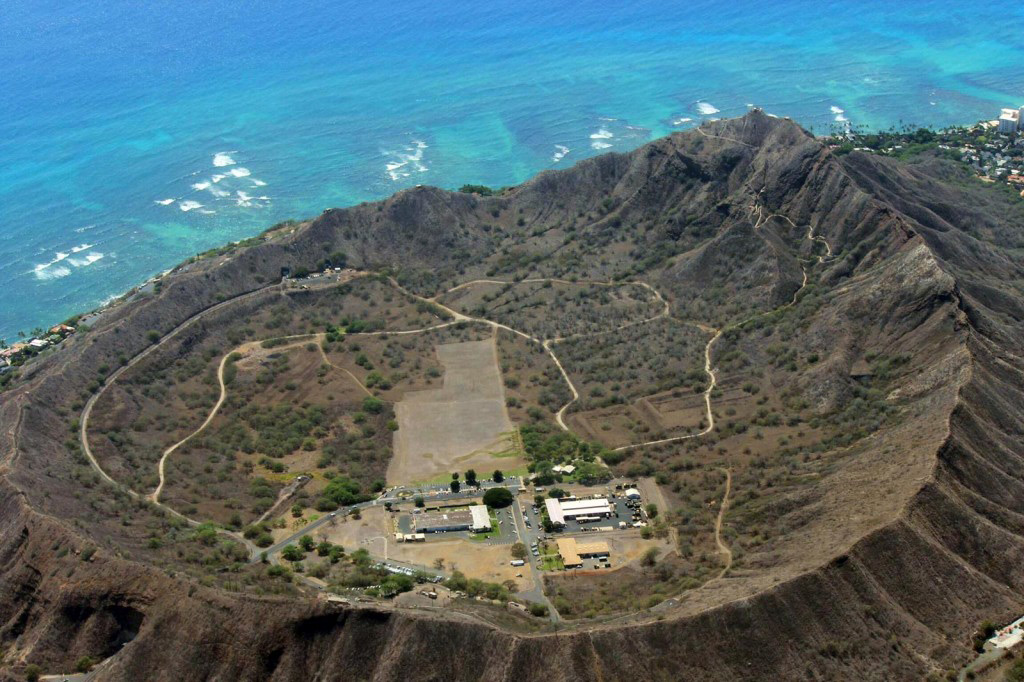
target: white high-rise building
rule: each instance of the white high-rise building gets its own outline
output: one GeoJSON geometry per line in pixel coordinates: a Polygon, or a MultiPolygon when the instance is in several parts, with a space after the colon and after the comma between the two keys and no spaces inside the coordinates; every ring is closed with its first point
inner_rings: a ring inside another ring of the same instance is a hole
{"type": "Polygon", "coordinates": [[[1017,131],[1020,120],[1020,112],[1016,109],[1011,109],[1003,108],[998,121],[998,132],[1009,134],[1017,131]]]}

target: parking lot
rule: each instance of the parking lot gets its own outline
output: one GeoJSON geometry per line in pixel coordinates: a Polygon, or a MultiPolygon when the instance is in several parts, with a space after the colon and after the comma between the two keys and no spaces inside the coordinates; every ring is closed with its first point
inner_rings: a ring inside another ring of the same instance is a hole
{"type": "MultiPolygon", "coordinates": [[[[647,521],[646,513],[641,510],[643,504],[641,500],[626,500],[621,492],[616,498],[610,498],[615,508],[615,512],[611,517],[583,523],[579,523],[571,519],[567,519],[562,533],[573,533],[599,532],[599,529],[620,529],[620,522],[625,522],[626,526],[632,528],[634,523],[643,523],[647,521]]],[[[524,515],[529,520],[531,529],[541,529],[542,509],[528,504],[524,504],[524,515]]]]}

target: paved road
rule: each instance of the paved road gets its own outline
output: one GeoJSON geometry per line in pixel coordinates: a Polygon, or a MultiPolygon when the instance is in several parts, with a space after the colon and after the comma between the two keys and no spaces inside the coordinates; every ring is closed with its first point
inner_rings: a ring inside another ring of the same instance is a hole
{"type": "MultiPolygon", "coordinates": [[[[549,612],[549,617],[552,622],[557,622],[562,619],[543,590],[543,583],[542,572],[538,567],[539,557],[534,557],[530,551],[527,556],[527,563],[535,586],[531,589],[522,591],[517,594],[525,599],[547,605],[549,612]]],[[[529,548],[532,541],[536,539],[537,529],[528,529],[525,525],[519,495],[513,504],[513,515],[521,541],[529,548]]]]}

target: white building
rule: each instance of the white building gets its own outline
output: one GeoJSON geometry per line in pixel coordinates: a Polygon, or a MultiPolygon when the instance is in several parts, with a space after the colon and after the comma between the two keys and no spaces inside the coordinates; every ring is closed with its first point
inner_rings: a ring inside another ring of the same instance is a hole
{"type": "Polygon", "coordinates": [[[1016,132],[1019,126],[1020,120],[1020,111],[1016,109],[1009,109],[1005,108],[1001,110],[1001,114],[998,120],[998,132],[1007,134],[1016,132]]]}
{"type": "Polygon", "coordinates": [[[609,517],[613,512],[613,506],[609,500],[604,498],[580,500],[562,501],[554,498],[550,498],[544,501],[549,517],[553,523],[565,525],[566,519],[574,519],[578,517],[609,517]]]}
{"type": "Polygon", "coordinates": [[[576,469],[575,465],[568,464],[570,465],[557,465],[552,467],[552,471],[556,473],[560,473],[568,475],[572,474],[576,469]]]}
{"type": "Polygon", "coordinates": [[[636,500],[641,499],[641,495],[639,491],[635,488],[630,488],[625,491],[625,495],[627,499],[636,500]]]}
{"type": "Polygon", "coordinates": [[[491,523],[488,508],[484,505],[473,505],[470,508],[472,519],[471,531],[476,532],[484,532],[491,530],[491,523]]]}

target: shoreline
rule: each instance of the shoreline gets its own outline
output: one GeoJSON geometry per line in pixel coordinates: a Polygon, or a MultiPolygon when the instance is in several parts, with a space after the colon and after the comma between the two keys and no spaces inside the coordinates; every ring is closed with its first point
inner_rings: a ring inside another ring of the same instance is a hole
{"type": "MultiPolygon", "coordinates": [[[[36,328],[46,329],[57,324],[76,322],[90,327],[111,309],[129,300],[136,295],[150,291],[166,276],[184,267],[207,254],[239,246],[250,240],[259,238],[273,231],[280,226],[288,224],[296,225],[314,219],[305,217],[304,219],[286,219],[248,237],[242,237],[234,241],[219,245],[193,255],[162,271],[148,277],[139,283],[118,294],[114,294],[94,308],[72,314],[60,322],[55,322],[51,319],[44,322],[37,322],[36,328]]],[[[822,140],[844,137],[848,139],[860,136],[883,135],[908,136],[911,132],[897,132],[897,125],[885,130],[859,131],[849,126],[849,122],[836,122],[837,131],[826,134],[811,133],[815,139],[822,140]],[[837,128],[846,128],[842,132],[837,128]]],[[[982,119],[971,123],[954,124],[940,128],[921,127],[936,133],[959,129],[969,129],[981,126],[994,129],[998,121],[982,119]]],[[[669,135],[691,132],[700,128],[706,122],[715,122],[728,119],[713,118],[701,121],[687,128],[669,133],[669,135]]],[[[31,338],[30,333],[23,329],[13,333],[16,338],[27,340],[31,338]]],[[[901,128],[907,131],[919,129],[915,124],[904,124],[901,128]]],[[[615,150],[615,153],[625,153],[633,150],[615,150]]],[[[400,192],[410,188],[398,188],[395,193],[400,192]]],[[[11,345],[19,341],[7,341],[11,345]]],[[[794,121],[805,130],[804,126],[798,122],[794,121]]],[[[648,140],[639,146],[654,140],[648,140]]],[[[383,201],[386,197],[375,201],[383,201]]]]}

